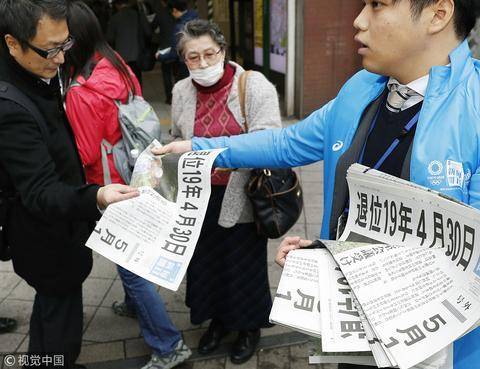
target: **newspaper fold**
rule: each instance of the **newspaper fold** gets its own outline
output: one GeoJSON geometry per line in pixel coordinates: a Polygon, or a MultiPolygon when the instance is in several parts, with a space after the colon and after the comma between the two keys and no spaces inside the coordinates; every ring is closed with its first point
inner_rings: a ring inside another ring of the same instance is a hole
{"type": "Polygon", "coordinates": [[[201,230],[211,191],[210,183],[211,169],[215,158],[223,149],[190,152],[180,155],[170,154],[159,157],[150,154],[151,147],[157,143],[153,142],[139,157],[133,172],[131,185],[138,187],[140,193],[139,197],[110,205],[106,210],[86,243],[88,247],[119,265],[140,276],[163,287],[176,291],[182,281],[195,248],[201,230]]]}

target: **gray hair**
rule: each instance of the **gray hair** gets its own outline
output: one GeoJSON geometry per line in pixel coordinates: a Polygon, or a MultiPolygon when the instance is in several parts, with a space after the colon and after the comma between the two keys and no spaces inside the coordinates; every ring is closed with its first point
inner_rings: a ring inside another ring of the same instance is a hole
{"type": "Polygon", "coordinates": [[[228,61],[227,54],[227,50],[228,46],[224,35],[217,24],[206,20],[200,19],[196,19],[190,21],[185,24],[181,31],[177,33],[177,53],[182,59],[184,56],[184,49],[187,42],[205,35],[210,36],[213,41],[223,50],[225,51],[225,61],[228,61]]]}

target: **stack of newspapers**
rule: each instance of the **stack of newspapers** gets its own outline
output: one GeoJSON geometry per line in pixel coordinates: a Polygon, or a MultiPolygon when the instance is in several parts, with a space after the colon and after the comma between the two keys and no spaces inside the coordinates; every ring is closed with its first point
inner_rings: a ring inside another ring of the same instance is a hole
{"type": "MultiPolygon", "coordinates": [[[[347,222],[338,241],[315,241],[311,248],[294,250],[288,254],[270,316],[272,322],[284,325],[312,336],[310,363],[348,363],[391,367],[427,369],[453,369],[453,343],[476,327],[480,317],[480,211],[439,193],[412,183],[354,163],[347,173],[350,200],[347,222]]],[[[445,191],[468,188],[469,175],[458,170],[445,172],[445,191]]]]}

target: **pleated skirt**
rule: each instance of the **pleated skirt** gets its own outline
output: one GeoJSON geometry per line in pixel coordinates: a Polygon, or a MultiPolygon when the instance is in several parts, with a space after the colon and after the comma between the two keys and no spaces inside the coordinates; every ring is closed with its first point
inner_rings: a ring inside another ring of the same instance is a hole
{"type": "Polygon", "coordinates": [[[267,238],[257,234],[255,223],[238,224],[231,228],[223,228],[217,224],[222,201],[225,190],[225,186],[212,186],[212,192],[200,237],[187,272],[187,283],[186,304],[191,310],[191,323],[200,324],[209,319],[215,319],[221,322],[230,330],[237,330],[256,329],[270,326],[268,319],[272,304],[268,279],[267,254],[267,238]]]}

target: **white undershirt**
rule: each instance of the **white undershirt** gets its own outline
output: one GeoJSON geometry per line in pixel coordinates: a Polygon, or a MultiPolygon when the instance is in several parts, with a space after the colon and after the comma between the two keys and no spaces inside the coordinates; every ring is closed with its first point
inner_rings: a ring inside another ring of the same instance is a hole
{"type": "MultiPolygon", "coordinates": [[[[411,97],[407,100],[401,108],[401,111],[405,110],[422,101],[423,101],[426,91],[428,85],[429,77],[429,73],[411,82],[406,85],[403,85],[394,78],[390,77],[387,83],[388,88],[392,84],[397,84],[400,86],[407,86],[418,94],[411,97]]],[[[449,64],[446,66],[450,66],[450,62],[449,64]]]]}
{"type": "MultiPolygon", "coordinates": [[[[406,86],[415,91],[417,94],[411,97],[405,102],[401,108],[401,111],[405,110],[422,101],[423,101],[427,87],[429,79],[429,75],[427,74],[407,84],[406,86]]],[[[405,85],[400,84],[397,80],[391,77],[387,83],[388,88],[392,84],[397,84],[401,86],[405,86],[405,85]]]]}

